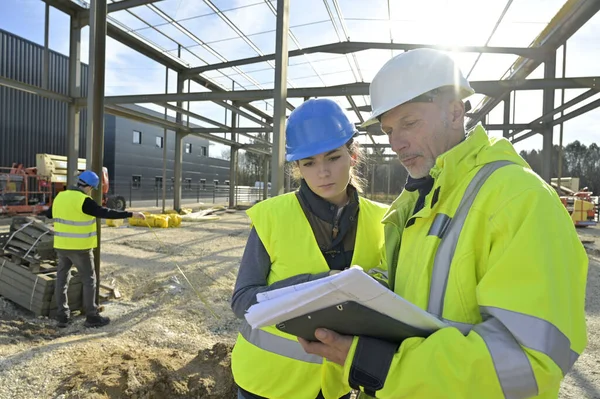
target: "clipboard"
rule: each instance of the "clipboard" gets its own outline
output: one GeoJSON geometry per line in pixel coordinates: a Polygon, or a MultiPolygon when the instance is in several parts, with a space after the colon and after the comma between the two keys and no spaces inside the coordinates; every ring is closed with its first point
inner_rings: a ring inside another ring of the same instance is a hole
{"type": "Polygon", "coordinates": [[[398,343],[409,337],[427,337],[436,331],[427,331],[410,325],[383,314],[354,301],[346,301],[337,305],[329,307],[287,320],[276,325],[277,330],[311,341],[317,341],[313,332],[318,328],[325,328],[336,332],[340,334],[358,336],[366,336],[398,343]]]}

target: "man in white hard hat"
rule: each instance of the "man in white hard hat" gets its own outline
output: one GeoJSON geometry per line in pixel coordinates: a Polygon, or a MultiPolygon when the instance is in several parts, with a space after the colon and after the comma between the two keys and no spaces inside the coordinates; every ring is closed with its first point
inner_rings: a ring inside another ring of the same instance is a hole
{"type": "Polygon", "coordinates": [[[388,342],[366,337],[351,337],[320,329],[315,333],[320,342],[300,341],[308,353],[320,355],[342,365],[351,386],[377,398],[557,398],[561,381],[585,348],[587,341],[584,306],[588,261],[571,219],[554,190],[532,171],[507,140],[488,137],[481,124],[465,134],[465,98],[474,92],[450,56],[436,50],[418,49],[400,54],[386,63],[373,79],[370,90],[373,112],[366,125],[379,121],[392,147],[410,175],[405,188],[384,218],[386,242],[385,262],[388,267],[390,288],[397,294],[442,319],[449,325],[426,337],[412,337],[399,342],[388,342]]]}

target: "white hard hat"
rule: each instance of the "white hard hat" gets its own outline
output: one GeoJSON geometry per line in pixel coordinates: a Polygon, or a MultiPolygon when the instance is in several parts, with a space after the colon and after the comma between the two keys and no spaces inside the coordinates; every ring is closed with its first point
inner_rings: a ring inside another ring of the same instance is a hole
{"type": "Polygon", "coordinates": [[[421,48],[402,53],[392,58],[378,71],[370,85],[370,93],[372,112],[368,120],[361,125],[364,127],[376,123],[381,115],[395,107],[441,87],[454,86],[462,99],[472,95],[474,91],[452,58],[443,52],[433,49],[421,48]]]}

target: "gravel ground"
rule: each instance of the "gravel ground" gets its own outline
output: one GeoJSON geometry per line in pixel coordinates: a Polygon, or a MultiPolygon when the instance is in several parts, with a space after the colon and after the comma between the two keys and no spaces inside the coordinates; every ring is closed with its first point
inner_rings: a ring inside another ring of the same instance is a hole
{"type": "MultiPolygon", "coordinates": [[[[229,301],[239,262],[249,231],[249,221],[242,211],[234,214],[223,214],[220,221],[196,223],[183,223],[179,229],[113,228],[104,227],[102,231],[102,280],[115,282],[124,297],[104,303],[103,314],[111,317],[112,323],[103,329],[87,329],[83,327],[83,317],[77,317],[74,324],[60,331],[53,320],[37,318],[0,297],[0,399],[59,398],[235,398],[234,385],[229,372],[230,349],[235,340],[238,323],[229,308],[229,301]]],[[[562,383],[560,398],[600,398],[600,229],[579,229],[590,256],[590,262],[586,305],[589,339],[588,347],[562,383]]]]}

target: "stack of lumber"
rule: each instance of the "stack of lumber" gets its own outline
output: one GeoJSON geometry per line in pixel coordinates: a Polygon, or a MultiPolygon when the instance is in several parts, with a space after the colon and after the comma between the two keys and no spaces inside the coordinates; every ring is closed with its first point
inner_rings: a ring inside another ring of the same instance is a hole
{"type": "MultiPolygon", "coordinates": [[[[56,313],[56,300],[54,296],[56,276],[56,253],[53,247],[53,230],[41,221],[32,217],[19,217],[12,218],[10,232],[0,234],[0,295],[13,302],[31,311],[37,316],[45,316],[54,317],[56,313]]],[[[82,285],[79,277],[73,268],[68,291],[68,299],[71,310],[77,310],[82,308],[82,285]]]]}
{"type": "MultiPolygon", "coordinates": [[[[31,311],[37,316],[45,316],[54,317],[56,314],[56,300],[54,295],[55,289],[56,271],[48,271],[42,266],[43,271],[37,273],[33,273],[25,267],[14,263],[5,257],[0,257],[0,295],[13,302],[31,311]]],[[[72,276],[70,280],[68,292],[68,300],[71,310],[77,310],[82,308],[82,285],[79,276],[72,270],[72,276]]]]}

